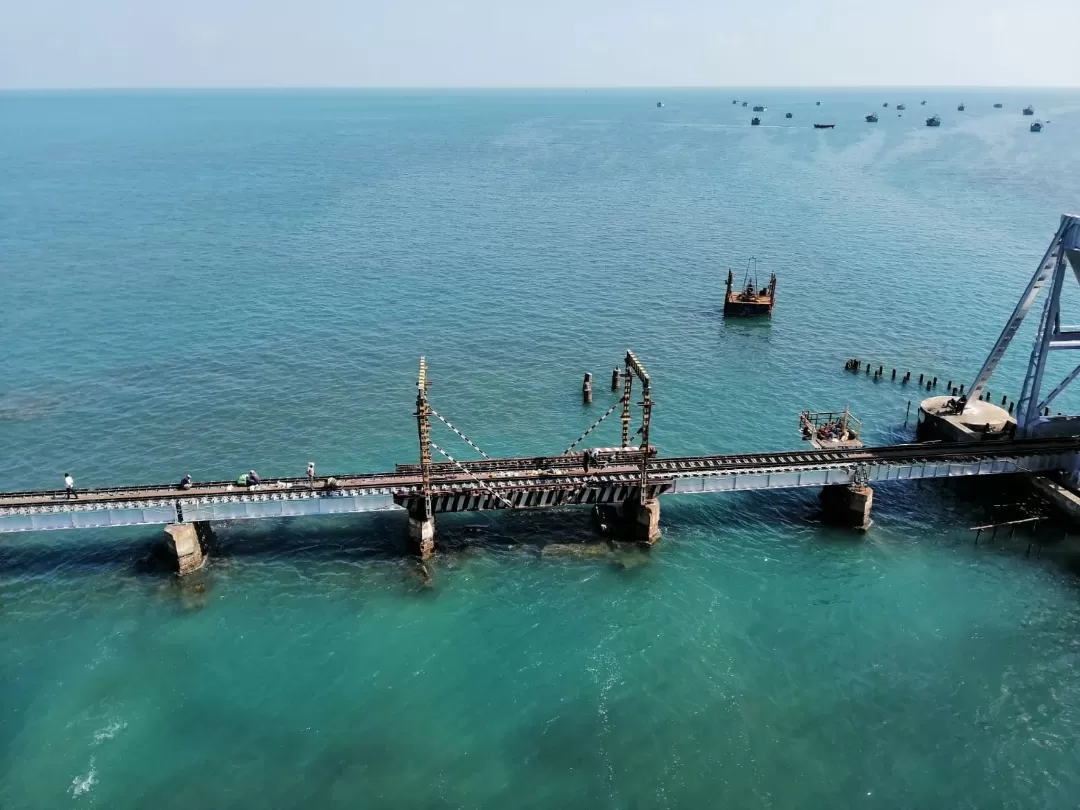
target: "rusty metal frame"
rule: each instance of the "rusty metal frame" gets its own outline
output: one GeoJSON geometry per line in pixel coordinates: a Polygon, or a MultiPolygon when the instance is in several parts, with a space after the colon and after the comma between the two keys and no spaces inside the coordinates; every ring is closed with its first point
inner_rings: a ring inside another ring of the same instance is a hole
{"type": "Polygon", "coordinates": [[[632,380],[635,375],[641,382],[643,391],[642,401],[638,403],[642,409],[642,424],[640,430],[642,437],[641,448],[642,452],[641,465],[639,499],[642,504],[646,503],[648,490],[648,469],[650,453],[650,445],[649,440],[652,406],[650,377],[644,367],[632,351],[627,350],[625,359],[626,379],[624,391],[622,421],[623,423],[622,446],[626,448],[629,438],[630,408],[630,399],[632,388],[632,380]]]}
{"type": "Polygon", "coordinates": [[[417,519],[426,520],[432,516],[431,445],[430,407],[428,402],[427,389],[428,385],[426,363],[425,357],[421,356],[419,363],[417,389],[416,412],[420,450],[420,463],[422,483],[422,503],[423,515],[414,515],[417,519]]]}

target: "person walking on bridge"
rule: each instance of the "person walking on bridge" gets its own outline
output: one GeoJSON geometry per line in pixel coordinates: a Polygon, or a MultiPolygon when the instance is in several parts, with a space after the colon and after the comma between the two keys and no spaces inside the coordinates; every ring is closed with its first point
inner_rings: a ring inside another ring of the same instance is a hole
{"type": "Polygon", "coordinates": [[[73,477],[69,473],[65,473],[64,476],[65,491],[67,499],[77,499],[78,496],[75,490],[73,477]]]}
{"type": "Polygon", "coordinates": [[[315,461],[309,461],[306,470],[306,475],[308,479],[310,488],[313,492],[315,488],[314,478],[315,479],[315,461]]]}

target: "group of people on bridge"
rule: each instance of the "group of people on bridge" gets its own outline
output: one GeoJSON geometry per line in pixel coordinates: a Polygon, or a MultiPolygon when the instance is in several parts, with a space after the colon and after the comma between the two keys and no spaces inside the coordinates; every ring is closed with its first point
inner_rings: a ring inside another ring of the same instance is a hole
{"type": "MultiPolygon", "coordinates": [[[[238,476],[235,482],[237,486],[252,488],[263,484],[263,480],[255,470],[251,469],[238,476]]],[[[73,478],[69,473],[65,472],[63,478],[65,490],[65,498],[70,499],[78,499],[78,495],[73,478]]],[[[306,468],[306,477],[310,488],[313,492],[316,487],[316,474],[314,461],[309,461],[306,468]]],[[[191,490],[194,486],[194,481],[191,474],[187,474],[177,483],[176,488],[181,491],[191,490]]],[[[338,480],[332,476],[325,479],[325,489],[330,490],[335,490],[339,488],[338,480]]]]}

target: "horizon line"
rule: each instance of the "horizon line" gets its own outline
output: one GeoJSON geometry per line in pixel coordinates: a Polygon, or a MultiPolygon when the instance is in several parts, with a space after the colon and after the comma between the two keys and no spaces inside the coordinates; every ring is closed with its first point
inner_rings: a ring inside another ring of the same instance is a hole
{"type": "Polygon", "coordinates": [[[348,91],[569,91],[614,90],[646,91],[669,90],[719,91],[724,90],[863,90],[870,89],[893,90],[948,90],[952,89],[989,90],[1080,90],[1080,85],[994,85],[964,84],[918,85],[886,84],[848,85],[837,84],[815,85],[750,84],[744,85],[475,85],[351,85],[283,84],[279,85],[119,85],[63,86],[0,86],[0,92],[123,92],[146,91],[268,91],[295,90],[348,91]]]}

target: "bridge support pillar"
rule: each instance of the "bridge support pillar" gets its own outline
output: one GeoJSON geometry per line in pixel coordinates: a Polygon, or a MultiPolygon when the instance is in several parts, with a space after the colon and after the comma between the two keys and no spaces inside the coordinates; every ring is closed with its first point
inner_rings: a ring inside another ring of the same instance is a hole
{"type": "Polygon", "coordinates": [[[873,498],[873,489],[867,485],[856,487],[845,485],[831,485],[823,488],[821,494],[821,502],[826,520],[836,524],[846,526],[862,531],[868,530],[871,525],[871,510],[873,498]]]}
{"type": "Polygon", "coordinates": [[[408,531],[410,552],[423,559],[431,556],[435,549],[435,521],[433,516],[423,517],[423,509],[416,512],[410,510],[408,521],[408,531]]]}
{"type": "Polygon", "coordinates": [[[209,524],[205,522],[170,524],[165,527],[166,545],[170,553],[176,558],[178,575],[183,576],[201,568],[205,560],[203,541],[209,539],[211,532],[209,524]]]}
{"type": "Polygon", "coordinates": [[[629,501],[624,504],[624,516],[628,533],[633,540],[648,545],[654,545],[660,538],[660,503],[658,498],[652,498],[643,503],[636,500],[629,501]]]}

